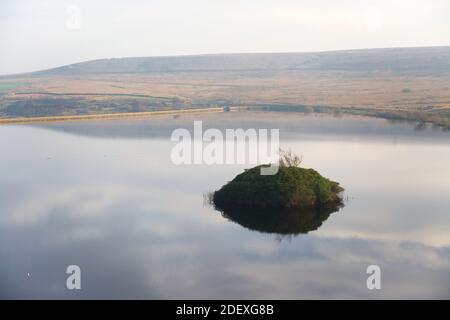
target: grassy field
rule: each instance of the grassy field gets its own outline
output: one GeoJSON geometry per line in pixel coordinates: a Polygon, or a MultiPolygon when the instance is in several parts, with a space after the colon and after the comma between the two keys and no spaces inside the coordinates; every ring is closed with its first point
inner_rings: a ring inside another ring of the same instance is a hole
{"type": "Polygon", "coordinates": [[[420,75],[397,75],[382,73],[361,74],[357,72],[349,73],[285,71],[281,73],[269,72],[241,73],[237,72],[211,73],[166,73],[146,75],[92,75],[84,77],[62,77],[50,76],[28,79],[27,91],[22,85],[12,85],[25,82],[20,79],[15,82],[3,83],[4,92],[0,99],[0,118],[14,118],[48,116],[65,116],[137,112],[146,112],[158,110],[231,106],[269,106],[286,107],[305,106],[311,108],[323,107],[357,113],[421,121],[429,121],[447,126],[450,119],[450,75],[435,77],[420,75]]]}
{"type": "Polygon", "coordinates": [[[24,86],[28,85],[28,82],[14,81],[0,81],[0,93],[3,92],[8,92],[14,90],[16,90],[24,86]]]}
{"type": "Polygon", "coordinates": [[[303,110],[327,110],[383,117],[390,119],[434,123],[450,129],[450,47],[436,48],[384,49],[306,54],[278,54],[198,56],[175,58],[132,58],[99,60],[59,68],[37,73],[0,79],[0,118],[18,118],[60,116],[72,116],[146,112],[165,110],[232,106],[274,108],[299,108],[303,110]]]}

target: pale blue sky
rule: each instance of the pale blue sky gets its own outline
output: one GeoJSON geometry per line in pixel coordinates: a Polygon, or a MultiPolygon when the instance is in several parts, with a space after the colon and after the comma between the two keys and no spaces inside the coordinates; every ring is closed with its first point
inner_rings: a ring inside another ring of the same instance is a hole
{"type": "Polygon", "coordinates": [[[98,0],[0,0],[0,74],[32,71],[96,58],[242,52],[293,52],[385,47],[450,45],[450,0],[444,0],[270,0],[130,0],[126,1],[98,0]],[[71,29],[66,26],[69,15],[66,9],[72,5],[78,6],[81,11],[81,29],[71,29]]]}

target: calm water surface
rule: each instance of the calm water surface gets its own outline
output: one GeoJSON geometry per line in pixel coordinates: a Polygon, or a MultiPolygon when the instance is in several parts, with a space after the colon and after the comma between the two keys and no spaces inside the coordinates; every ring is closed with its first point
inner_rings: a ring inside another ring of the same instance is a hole
{"type": "Polygon", "coordinates": [[[226,113],[175,118],[163,117],[141,120],[100,121],[0,126],[0,298],[291,298],[450,298],[450,134],[436,129],[355,116],[341,117],[277,113],[226,113]],[[303,155],[305,167],[312,167],[345,187],[346,206],[335,213],[311,213],[300,218],[294,215],[284,221],[255,221],[222,214],[204,202],[204,193],[218,189],[247,166],[173,165],[170,159],[172,129],[183,127],[192,129],[193,120],[204,120],[204,128],[280,128],[281,146],[303,155]],[[66,290],[66,267],[72,264],[80,265],[82,273],[82,290],[66,290]],[[380,265],[382,272],[382,290],[368,290],[366,268],[372,264],[380,265]]]}

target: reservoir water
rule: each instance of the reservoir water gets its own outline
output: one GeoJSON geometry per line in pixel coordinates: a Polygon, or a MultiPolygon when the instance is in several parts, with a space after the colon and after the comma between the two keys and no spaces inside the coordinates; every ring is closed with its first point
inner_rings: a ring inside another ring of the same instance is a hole
{"type": "Polygon", "coordinates": [[[0,298],[54,298],[71,299],[88,298],[189,299],[226,299],[381,298],[450,298],[450,134],[437,128],[364,117],[272,112],[230,112],[226,113],[156,117],[147,119],[50,123],[0,126],[0,298]],[[336,212],[285,221],[238,221],[217,211],[204,200],[206,193],[216,190],[249,166],[242,165],[174,165],[171,160],[171,132],[177,128],[192,129],[194,120],[202,120],[205,128],[276,128],[280,130],[281,146],[303,155],[303,167],[312,167],[328,178],[340,182],[345,189],[345,206],[336,212]],[[66,267],[77,264],[81,270],[81,290],[67,290],[66,267]],[[381,270],[381,290],[368,290],[366,268],[377,264],[381,270]],[[280,222],[288,226],[281,233],[280,222]]]}

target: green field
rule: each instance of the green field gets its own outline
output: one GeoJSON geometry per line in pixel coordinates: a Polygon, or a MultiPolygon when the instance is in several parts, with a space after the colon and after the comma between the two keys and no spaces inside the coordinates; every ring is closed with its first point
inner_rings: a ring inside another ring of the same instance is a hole
{"type": "Polygon", "coordinates": [[[30,84],[27,82],[21,82],[17,81],[9,82],[4,82],[0,81],[0,92],[5,92],[17,89],[18,88],[24,87],[25,86],[30,84]]]}

